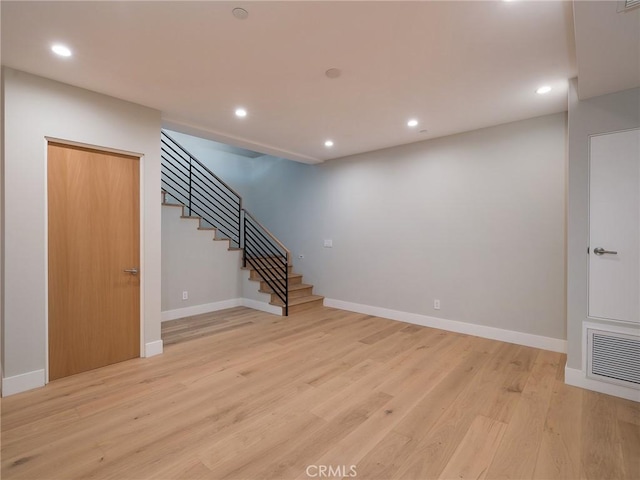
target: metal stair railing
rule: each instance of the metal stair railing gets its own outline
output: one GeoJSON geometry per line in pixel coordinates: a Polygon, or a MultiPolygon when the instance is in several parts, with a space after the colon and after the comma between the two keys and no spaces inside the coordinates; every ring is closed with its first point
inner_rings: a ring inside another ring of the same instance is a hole
{"type": "Polygon", "coordinates": [[[165,194],[184,206],[190,216],[197,216],[230,241],[230,246],[243,249],[243,266],[253,268],[272,291],[283,302],[284,316],[288,315],[288,296],[290,253],[279,240],[242,207],[242,197],[213,172],[166,133],[161,131],[161,177],[162,189],[165,194]]]}

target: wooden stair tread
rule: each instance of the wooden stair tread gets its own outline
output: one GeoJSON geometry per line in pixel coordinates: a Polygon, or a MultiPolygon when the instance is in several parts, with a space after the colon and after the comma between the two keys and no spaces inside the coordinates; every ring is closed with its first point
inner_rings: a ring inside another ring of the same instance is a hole
{"type": "MultiPolygon", "coordinates": [[[[325,299],[323,296],[315,295],[306,296],[289,299],[289,307],[317,301],[325,299]]],[[[271,305],[283,307],[284,303],[279,298],[274,301],[270,302],[271,305]]]]}
{"type": "MultiPolygon", "coordinates": [[[[297,278],[301,278],[302,274],[293,273],[289,273],[288,278],[289,279],[297,278]]],[[[281,280],[284,278],[281,276],[277,276],[275,277],[269,279],[271,280],[281,280]]],[[[261,278],[250,279],[250,280],[257,281],[265,282],[266,281],[261,278]]]]}
{"type": "MultiPolygon", "coordinates": [[[[300,290],[313,287],[313,285],[301,283],[302,284],[292,284],[288,285],[288,289],[289,291],[296,290],[300,290]]],[[[261,289],[260,288],[259,292],[269,294],[273,293],[273,292],[261,289]]]]}

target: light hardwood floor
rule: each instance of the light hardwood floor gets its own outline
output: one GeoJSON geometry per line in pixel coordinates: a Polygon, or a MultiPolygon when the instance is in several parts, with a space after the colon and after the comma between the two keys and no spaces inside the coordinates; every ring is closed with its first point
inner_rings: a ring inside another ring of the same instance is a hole
{"type": "Polygon", "coordinates": [[[59,479],[317,479],[321,464],[360,479],[502,478],[521,479],[640,479],[640,404],[563,385],[564,355],[327,308],[281,318],[243,308],[236,308],[189,320],[206,326],[192,337],[176,323],[165,325],[167,345],[163,355],[146,359],[136,359],[52,382],[47,387],[2,399],[2,478],[59,479]]]}

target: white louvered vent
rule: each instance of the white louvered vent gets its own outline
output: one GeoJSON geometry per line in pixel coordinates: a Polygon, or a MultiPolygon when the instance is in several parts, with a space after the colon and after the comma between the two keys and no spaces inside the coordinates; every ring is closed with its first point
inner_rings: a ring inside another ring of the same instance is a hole
{"type": "Polygon", "coordinates": [[[640,6],[640,0],[621,0],[623,1],[619,1],[617,10],[619,14],[620,13],[624,12],[637,7],[640,6]]]}
{"type": "Polygon", "coordinates": [[[640,336],[592,329],[587,329],[587,376],[593,378],[634,388],[640,389],[640,336]]]}

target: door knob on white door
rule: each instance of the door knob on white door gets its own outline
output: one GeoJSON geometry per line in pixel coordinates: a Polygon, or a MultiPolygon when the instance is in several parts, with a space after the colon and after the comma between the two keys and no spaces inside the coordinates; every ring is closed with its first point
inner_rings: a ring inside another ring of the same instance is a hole
{"type": "Polygon", "coordinates": [[[137,275],[139,273],[137,267],[136,267],[129,269],[125,269],[124,272],[129,273],[131,273],[133,275],[137,275]]]}
{"type": "Polygon", "coordinates": [[[608,254],[617,255],[617,251],[610,251],[606,250],[601,247],[597,247],[594,249],[594,253],[597,255],[601,255],[608,254]]]}

